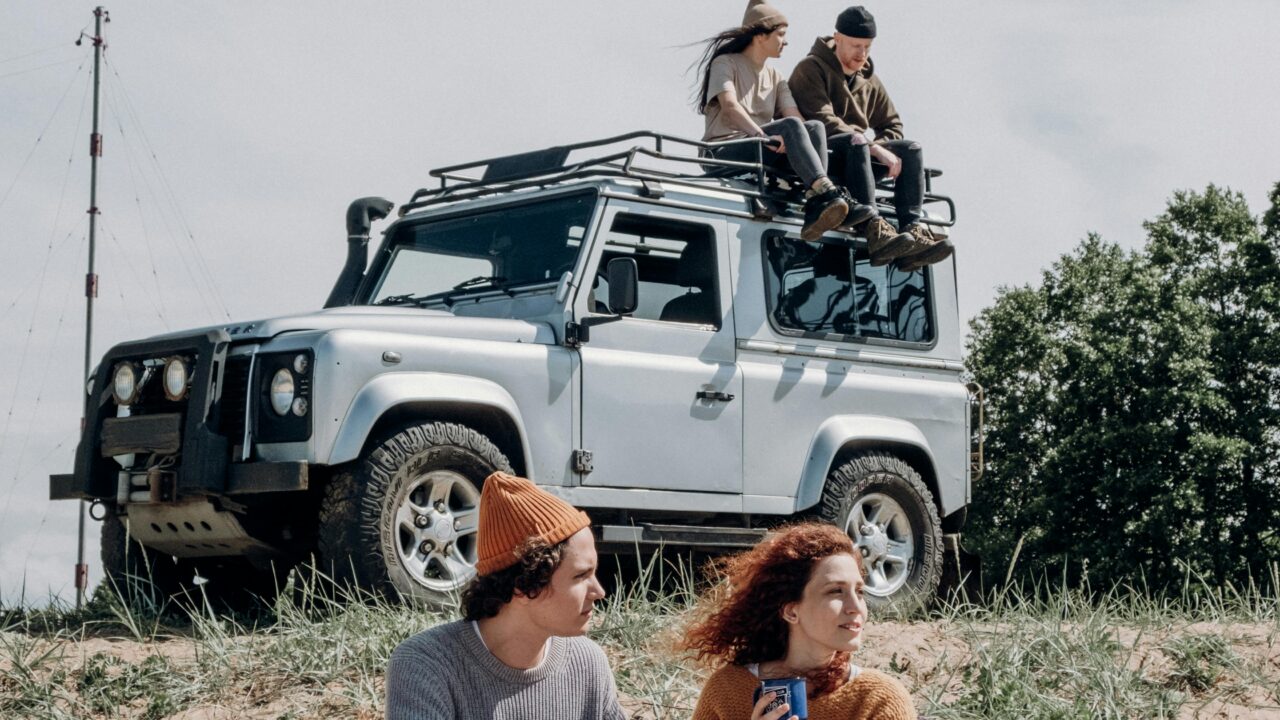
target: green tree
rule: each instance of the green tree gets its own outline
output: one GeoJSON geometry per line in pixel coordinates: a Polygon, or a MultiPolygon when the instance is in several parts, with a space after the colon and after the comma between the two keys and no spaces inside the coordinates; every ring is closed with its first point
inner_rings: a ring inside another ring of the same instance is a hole
{"type": "Polygon", "coordinates": [[[1280,555],[1274,532],[1280,501],[1276,488],[1280,415],[1278,397],[1280,293],[1278,184],[1271,210],[1260,224],[1251,217],[1242,197],[1210,187],[1204,194],[1178,193],[1162,216],[1147,224],[1148,242],[1141,252],[1130,253],[1093,235],[1044,273],[1039,287],[1002,288],[995,303],[973,320],[968,348],[969,371],[988,389],[987,474],[975,489],[970,538],[994,576],[1001,578],[1020,541],[1019,575],[1062,574],[1077,582],[1086,570],[1096,586],[1139,581],[1162,587],[1180,580],[1179,560],[1236,582],[1280,555]]]}
{"type": "MultiPolygon", "coordinates": [[[[1151,263],[1170,277],[1169,293],[1180,292],[1208,314],[1211,325],[1211,386],[1218,400],[1201,419],[1192,452],[1199,473],[1197,479],[1204,502],[1203,527],[1206,541],[1218,549],[1208,566],[1219,578],[1240,580],[1242,568],[1261,568],[1278,554],[1274,528],[1280,519],[1276,467],[1280,407],[1276,372],[1280,367],[1276,334],[1280,311],[1280,274],[1275,241],[1251,215],[1243,197],[1211,187],[1203,194],[1178,193],[1166,213],[1147,225],[1151,263]]],[[[1267,215],[1275,216],[1274,205],[1267,215]]]]}

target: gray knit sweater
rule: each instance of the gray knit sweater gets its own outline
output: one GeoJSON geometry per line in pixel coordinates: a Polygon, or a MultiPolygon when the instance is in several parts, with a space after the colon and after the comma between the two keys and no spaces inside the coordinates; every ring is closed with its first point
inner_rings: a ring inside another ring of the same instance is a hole
{"type": "Polygon", "coordinates": [[[612,673],[602,649],[586,637],[552,637],[543,662],[536,668],[524,670],[508,667],[490,653],[469,622],[457,621],[433,627],[404,641],[393,651],[387,674],[386,720],[625,720],[619,705],[612,673]]]}

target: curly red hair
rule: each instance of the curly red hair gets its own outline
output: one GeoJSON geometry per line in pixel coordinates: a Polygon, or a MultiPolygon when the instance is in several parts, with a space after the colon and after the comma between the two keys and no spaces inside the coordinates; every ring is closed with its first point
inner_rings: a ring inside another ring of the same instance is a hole
{"type": "MultiPolygon", "coordinates": [[[[862,559],[847,534],[829,524],[810,522],[785,527],[771,534],[750,550],[718,562],[718,568],[727,578],[705,600],[681,643],[682,648],[693,652],[699,661],[714,665],[760,663],[781,659],[786,656],[790,629],[780,614],[784,605],[799,601],[817,563],[827,557],[843,553],[854,557],[860,572],[865,573],[862,559]]],[[[810,696],[818,697],[838,689],[847,676],[850,653],[838,652],[828,666],[808,674],[806,678],[810,696]]]]}

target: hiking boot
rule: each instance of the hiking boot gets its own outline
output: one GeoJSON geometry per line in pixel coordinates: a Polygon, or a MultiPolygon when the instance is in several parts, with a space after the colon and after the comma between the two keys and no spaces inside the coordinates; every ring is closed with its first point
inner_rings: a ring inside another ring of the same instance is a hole
{"type": "Polygon", "coordinates": [[[812,241],[822,236],[825,232],[835,228],[844,220],[849,210],[849,206],[842,196],[838,188],[833,188],[807,199],[804,208],[804,225],[801,232],[801,240],[812,241]]]}
{"type": "Polygon", "coordinates": [[[844,186],[840,186],[841,197],[844,199],[849,207],[849,211],[841,226],[851,229],[855,228],[864,223],[879,214],[874,206],[865,204],[858,203],[844,186]]]}
{"type": "Polygon", "coordinates": [[[899,257],[895,266],[898,271],[908,273],[941,261],[952,255],[954,251],[954,246],[948,239],[935,237],[929,230],[922,225],[917,223],[910,228],[911,235],[919,240],[927,238],[928,244],[921,252],[899,257]]]}
{"type": "Polygon", "coordinates": [[[913,236],[922,241],[930,246],[938,239],[927,226],[922,223],[916,222],[904,229],[905,232],[910,232],[913,236]]]}
{"type": "Polygon", "coordinates": [[[886,220],[877,216],[868,221],[863,228],[863,233],[867,240],[871,266],[876,267],[884,266],[896,258],[912,255],[927,249],[927,246],[910,233],[906,232],[899,233],[886,220]]]}

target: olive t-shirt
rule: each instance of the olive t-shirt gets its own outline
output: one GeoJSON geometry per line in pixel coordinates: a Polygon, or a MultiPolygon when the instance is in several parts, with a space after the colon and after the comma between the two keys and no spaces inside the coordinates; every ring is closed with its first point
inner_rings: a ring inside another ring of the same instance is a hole
{"type": "Polygon", "coordinates": [[[785,109],[797,107],[786,81],[778,71],[770,67],[756,65],[742,53],[728,53],[717,57],[711,62],[707,94],[709,100],[705,109],[705,125],[704,140],[720,140],[743,137],[747,134],[735,129],[729,125],[717,98],[719,94],[727,90],[735,91],[738,101],[756,124],[762,126],[780,117],[785,109]]]}

